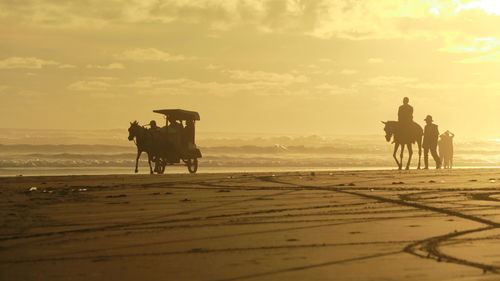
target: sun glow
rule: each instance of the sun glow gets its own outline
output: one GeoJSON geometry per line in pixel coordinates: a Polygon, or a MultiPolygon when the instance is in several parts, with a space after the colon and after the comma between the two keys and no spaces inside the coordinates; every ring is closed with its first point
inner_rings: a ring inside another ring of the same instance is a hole
{"type": "Polygon", "coordinates": [[[481,0],[479,1],[473,1],[466,4],[460,6],[459,9],[460,10],[479,9],[488,14],[500,15],[500,1],[496,0],[481,0]]]}

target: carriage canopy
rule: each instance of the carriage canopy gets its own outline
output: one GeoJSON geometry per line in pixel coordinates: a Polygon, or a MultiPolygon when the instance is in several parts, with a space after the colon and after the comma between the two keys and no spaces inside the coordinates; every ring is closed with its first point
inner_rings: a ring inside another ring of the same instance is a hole
{"type": "Polygon", "coordinates": [[[153,110],[153,112],[166,115],[168,117],[170,117],[176,120],[200,120],[200,116],[199,116],[198,112],[179,109],[161,109],[157,110],[153,110]]]}

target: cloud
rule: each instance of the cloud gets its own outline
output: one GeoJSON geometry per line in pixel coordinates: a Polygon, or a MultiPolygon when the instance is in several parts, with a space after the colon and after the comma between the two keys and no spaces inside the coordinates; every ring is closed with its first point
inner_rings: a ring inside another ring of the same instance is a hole
{"type": "Polygon", "coordinates": [[[370,86],[382,87],[385,86],[393,86],[397,85],[399,86],[415,82],[418,80],[416,78],[397,76],[378,76],[376,77],[370,78],[364,82],[365,85],[370,86]]]}
{"type": "Polygon", "coordinates": [[[467,39],[469,38],[449,38],[446,46],[440,49],[440,51],[455,53],[482,53],[500,49],[500,38],[493,36],[491,37],[467,39]]]}
{"type": "Polygon", "coordinates": [[[76,66],[75,65],[65,64],[60,64],[59,63],[58,68],[63,69],[69,69],[76,68],[76,66]]]}
{"type": "Polygon", "coordinates": [[[84,80],[82,81],[78,81],[71,84],[67,87],[68,89],[76,91],[101,91],[108,90],[111,86],[109,83],[97,80],[84,80]]]}
{"type": "Polygon", "coordinates": [[[289,80],[274,80],[270,81],[254,80],[242,80],[239,82],[219,82],[213,81],[207,82],[184,78],[174,79],[165,79],[157,77],[142,77],[129,84],[122,85],[121,87],[137,89],[135,92],[146,95],[199,95],[228,96],[239,95],[243,94],[265,96],[281,96],[300,95],[305,94],[303,90],[297,87],[288,85],[289,80]]]}
{"type": "Polygon", "coordinates": [[[342,69],[344,70],[340,71],[340,74],[345,75],[353,75],[358,73],[358,71],[357,70],[349,69],[342,69]]]}
{"type": "Polygon", "coordinates": [[[353,87],[348,88],[342,87],[328,83],[324,83],[315,87],[315,89],[316,89],[323,93],[330,95],[336,95],[349,94],[356,93],[357,89],[353,87]]]}
{"type": "Polygon", "coordinates": [[[302,75],[294,75],[286,73],[281,73],[258,71],[231,70],[227,70],[223,72],[229,73],[229,77],[236,80],[255,81],[275,83],[289,84],[294,83],[303,83],[309,80],[306,76],[302,75]]]}
{"type": "Polygon", "coordinates": [[[367,62],[371,64],[375,64],[382,63],[385,61],[381,58],[369,58],[367,62]]]}
{"type": "Polygon", "coordinates": [[[181,61],[190,59],[194,59],[191,57],[187,57],[180,55],[171,55],[170,53],[166,52],[153,48],[136,48],[134,49],[130,49],[126,50],[119,54],[115,55],[115,58],[119,60],[133,61],[136,62],[157,61],[162,62],[181,61]]]}
{"type": "Polygon", "coordinates": [[[500,61],[500,51],[498,51],[485,55],[476,57],[465,59],[459,61],[457,62],[467,64],[478,63],[499,63],[500,61]]]}
{"type": "Polygon", "coordinates": [[[110,70],[119,69],[123,69],[125,68],[123,64],[119,63],[111,63],[107,65],[87,65],[87,68],[101,69],[110,70]]]}
{"type": "Polygon", "coordinates": [[[47,66],[53,66],[62,69],[76,68],[76,66],[68,64],[64,64],[54,61],[50,60],[46,60],[34,57],[10,57],[0,61],[0,69],[39,69],[43,68],[47,66]]]}
{"type": "Polygon", "coordinates": [[[452,31],[474,33],[496,32],[498,24],[498,0],[467,1],[463,0],[426,0],[422,1],[388,0],[366,1],[340,0],[297,1],[291,0],[201,0],[195,1],[183,0],[169,1],[153,0],[125,0],[103,1],[98,0],[76,1],[42,0],[27,0],[23,1],[0,1],[0,18],[21,22],[34,23],[46,25],[74,27],[110,26],[117,23],[175,24],[179,23],[198,24],[213,30],[227,30],[244,26],[251,26],[263,32],[285,32],[326,38],[370,39],[442,37],[442,32],[452,31]],[[490,21],[497,24],[484,24],[490,21]]]}
{"type": "Polygon", "coordinates": [[[33,57],[11,57],[3,60],[0,60],[0,69],[40,69],[43,67],[51,65],[61,65],[57,62],[48,60],[45,60],[33,57]]]}
{"type": "Polygon", "coordinates": [[[470,82],[460,83],[434,83],[419,82],[406,85],[411,88],[429,90],[447,90],[451,89],[456,90],[470,89],[479,90],[491,90],[496,91],[500,90],[500,82],[490,83],[474,83],[470,82]]]}

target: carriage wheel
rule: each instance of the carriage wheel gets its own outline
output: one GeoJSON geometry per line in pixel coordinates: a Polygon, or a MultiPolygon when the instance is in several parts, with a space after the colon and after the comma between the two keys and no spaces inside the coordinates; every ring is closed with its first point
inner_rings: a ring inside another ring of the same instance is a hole
{"type": "Polygon", "coordinates": [[[196,173],[198,168],[198,162],[197,158],[192,158],[194,159],[188,159],[186,163],[188,170],[191,173],[196,173]]]}
{"type": "Polygon", "coordinates": [[[155,172],[159,173],[157,174],[162,174],[164,173],[166,164],[164,160],[160,157],[155,163],[155,172]]]}

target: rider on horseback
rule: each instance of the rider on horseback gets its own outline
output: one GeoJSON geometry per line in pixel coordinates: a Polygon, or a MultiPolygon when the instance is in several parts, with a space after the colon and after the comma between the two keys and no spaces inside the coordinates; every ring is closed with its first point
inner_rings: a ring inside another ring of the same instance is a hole
{"type": "Polygon", "coordinates": [[[408,124],[413,122],[413,107],[408,104],[409,102],[409,98],[407,97],[406,96],[403,100],[403,105],[400,106],[398,112],[398,121],[402,123],[406,123],[408,124]]]}
{"type": "Polygon", "coordinates": [[[398,141],[401,143],[407,143],[411,141],[411,132],[413,124],[413,107],[409,105],[409,99],[410,98],[406,97],[403,100],[403,105],[400,106],[398,112],[398,120],[401,134],[397,137],[399,137],[398,141]]]}

